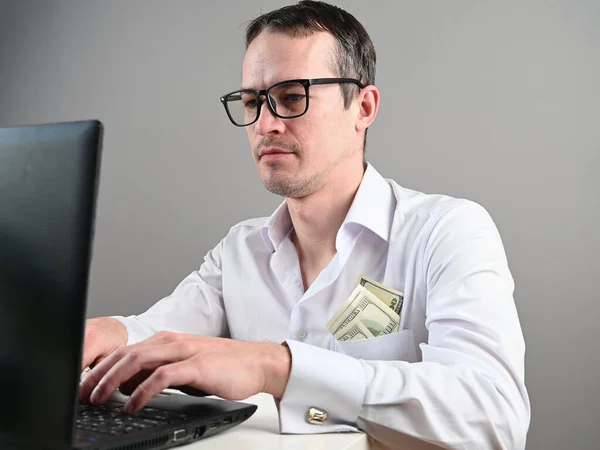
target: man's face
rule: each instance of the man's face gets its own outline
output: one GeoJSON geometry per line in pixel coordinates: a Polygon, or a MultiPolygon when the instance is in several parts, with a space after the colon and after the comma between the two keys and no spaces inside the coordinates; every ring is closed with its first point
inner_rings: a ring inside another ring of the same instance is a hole
{"type": "MultiPolygon", "coordinates": [[[[258,121],[246,128],[253,152],[254,159],[266,188],[273,193],[287,197],[304,197],[318,190],[339,173],[349,161],[362,161],[362,139],[354,126],[358,108],[354,103],[348,110],[344,109],[344,101],[339,84],[309,86],[309,109],[303,116],[292,119],[281,119],[273,115],[264,100],[258,121]]],[[[324,32],[305,37],[294,38],[280,33],[262,32],[248,47],[243,64],[242,87],[258,90],[265,89],[278,82],[292,79],[338,77],[331,69],[332,50],[335,44],[333,36],[324,32]]]]}

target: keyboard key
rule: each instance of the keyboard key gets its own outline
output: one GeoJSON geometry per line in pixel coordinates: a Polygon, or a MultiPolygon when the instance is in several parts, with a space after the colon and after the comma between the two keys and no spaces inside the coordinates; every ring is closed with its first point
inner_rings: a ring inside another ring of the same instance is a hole
{"type": "Polygon", "coordinates": [[[109,404],[102,405],[80,405],[78,409],[78,415],[76,419],[76,425],[78,432],[78,437],[97,434],[105,434],[113,436],[121,434],[128,434],[153,428],[163,424],[170,424],[183,422],[192,418],[192,416],[176,412],[161,410],[156,408],[146,407],[137,413],[130,415],[123,413],[121,405],[109,404]]]}

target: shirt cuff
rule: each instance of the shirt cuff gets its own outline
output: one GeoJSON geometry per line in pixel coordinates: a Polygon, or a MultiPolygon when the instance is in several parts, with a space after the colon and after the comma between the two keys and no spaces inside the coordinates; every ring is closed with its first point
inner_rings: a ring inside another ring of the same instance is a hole
{"type": "Polygon", "coordinates": [[[124,324],[126,328],[128,333],[128,337],[127,346],[135,344],[144,340],[154,334],[154,330],[147,326],[143,324],[134,316],[125,317],[123,316],[110,316],[110,317],[119,321],[124,324]]]}
{"type": "Polygon", "coordinates": [[[276,403],[279,411],[280,433],[309,434],[349,431],[359,431],[356,425],[359,411],[362,405],[366,390],[366,375],[362,362],[346,355],[289,339],[285,341],[291,351],[292,361],[290,376],[284,393],[280,401],[276,403]],[[323,424],[313,424],[308,421],[308,415],[311,408],[327,412],[327,421],[323,424]]]}

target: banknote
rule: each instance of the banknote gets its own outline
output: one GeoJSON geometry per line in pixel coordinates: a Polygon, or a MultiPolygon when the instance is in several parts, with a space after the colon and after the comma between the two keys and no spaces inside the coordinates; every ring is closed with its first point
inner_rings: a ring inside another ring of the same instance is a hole
{"type": "Polygon", "coordinates": [[[402,309],[404,297],[403,293],[385,286],[364,276],[361,276],[358,283],[374,294],[400,316],[402,309]]]}
{"type": "Polygon", "coordinates": [[[374,337],[371,333],[363,323],[357,320],[351,327],[346,327],[346,331],[342,331],[342,333],[335,338],[340,341],[354,341],[366,339],[374,337]]]}
{"type": "Polygon", "coordinates": [[[352,306],[356,299],[360,297],[362,291],[361,286],[357,286],[348,298],[330,319],[326,324],[326,328],[331,331],[333,324],[337,322],[340,318],[345,316],[346,310],[352,306]]]}
{"type": "Polygon", "coordinates": [[[355,325],[359,323],[367,330],[372,335],[367,337],[373,337],[397,331],[400,322],[400,318],[392,309],[364,287],[362,285],[358,285],[348,299],[338,310],[328,322],[326,326],[329,331],[338,339],[342,336],[355,325]]]}

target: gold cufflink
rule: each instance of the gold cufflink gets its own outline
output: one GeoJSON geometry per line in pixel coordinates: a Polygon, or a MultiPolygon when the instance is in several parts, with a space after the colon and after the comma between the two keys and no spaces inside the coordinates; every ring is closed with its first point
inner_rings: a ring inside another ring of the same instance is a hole
{"type": "Polygon", "coordinates": [[[326,411],[317,409],[318,408],[310,408],[308,412],[308,421],[312,424],[322,425],[326,423],[328,418],[328,415],[326,411]]]}

